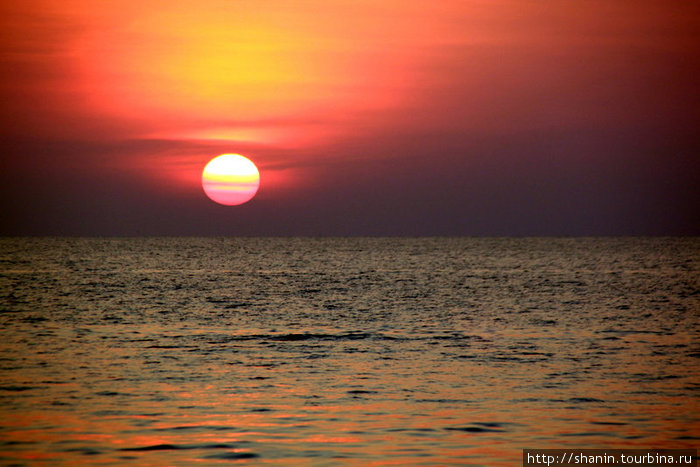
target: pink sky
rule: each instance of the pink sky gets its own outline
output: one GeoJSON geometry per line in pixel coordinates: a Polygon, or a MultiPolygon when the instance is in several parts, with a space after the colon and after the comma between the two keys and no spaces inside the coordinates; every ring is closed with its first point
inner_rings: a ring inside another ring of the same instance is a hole
{"type": "Polygon", "coordinates": [[[0,5],[0,86],[3,150],[3,212],[10,221],[7,233],[310,234],[353,234],[552,235],[698,233],[697,90],[699,7],[682,1],[446,1],[442,2],[354,1],[316,2],[198,0],[161,3],[126,1],[31,0],[0,5]],[[260,193],[244,208],[218,208],[205,197],[200,186],[201,168],[215,155],[231,152],[245,154],[261,169],[260,193]],[[11,199],[24,199],[23,209],[11,199]]]}

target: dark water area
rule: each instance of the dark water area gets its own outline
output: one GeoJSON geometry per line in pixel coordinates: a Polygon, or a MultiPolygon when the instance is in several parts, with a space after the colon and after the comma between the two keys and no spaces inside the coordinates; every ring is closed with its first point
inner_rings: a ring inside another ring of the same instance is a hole
{"type": "Polygon", "coordinates": [[[0,465],[211,465],[236,463],[295,465],[520,465],[523,448],[696,448],[700,443],[700,238],[503,239],[475,238],[283,238],[138,238],[132,239],[0,238],[0,465]]]}

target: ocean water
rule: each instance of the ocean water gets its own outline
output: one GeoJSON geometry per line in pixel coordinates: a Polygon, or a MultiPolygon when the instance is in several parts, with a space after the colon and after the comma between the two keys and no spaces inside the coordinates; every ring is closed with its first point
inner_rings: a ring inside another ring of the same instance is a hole
{"type": "Polygon", "coordinates": [[[308,465],[520,465],[523,448],[696,448],[700,442],[700,240],[696,238],[508,239],[470,238],[252,238],[0,239],[0,465],[216,465],[222,463],[308,465]]]}

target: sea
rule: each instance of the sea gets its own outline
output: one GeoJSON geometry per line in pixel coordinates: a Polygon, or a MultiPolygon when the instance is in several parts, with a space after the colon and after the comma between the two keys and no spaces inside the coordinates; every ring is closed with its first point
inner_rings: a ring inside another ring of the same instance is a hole
{"type": "Polygon", "coordinates": [[[0,238],[0,465],[111,465],[176,466],[237,464],[262,465],[521,465],[523,449],[612,448],[698,448],[700,438],[700,238],[0,238]]]}

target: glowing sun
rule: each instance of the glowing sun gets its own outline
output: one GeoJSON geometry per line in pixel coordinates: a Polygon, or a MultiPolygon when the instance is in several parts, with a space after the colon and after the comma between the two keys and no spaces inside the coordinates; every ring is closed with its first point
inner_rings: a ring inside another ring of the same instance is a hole
{"type": "Polygon", "coordinates": [[[258,191],[260,180],[260,174],[255,164],[246,157],[236,154],[224,154],[210,160],[204,168],[202,174],[202,186],[205,193],[210,199],[220,204],[230,206],[242,204],[252,199],[258,191]]]}

